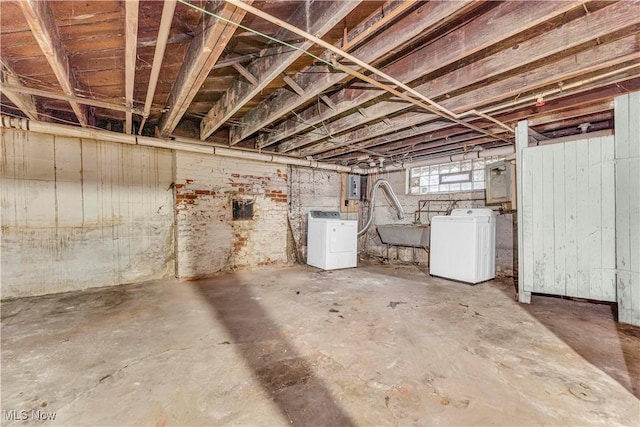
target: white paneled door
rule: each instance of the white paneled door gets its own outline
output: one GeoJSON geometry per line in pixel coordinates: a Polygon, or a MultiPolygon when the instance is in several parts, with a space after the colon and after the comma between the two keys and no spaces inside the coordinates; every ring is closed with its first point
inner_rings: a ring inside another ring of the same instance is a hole
{"type": "Polygon", "coordinates": [[[604,136],[575,141],[525,148],[522,153],[522,195],[521,199],[522,221],[520,229],[523,235],[524,264],[521,269],[521,278],[524,292],[571,296],[606,301],[616,301],[615,261],[615,191],[614,136],[604,136]]]}

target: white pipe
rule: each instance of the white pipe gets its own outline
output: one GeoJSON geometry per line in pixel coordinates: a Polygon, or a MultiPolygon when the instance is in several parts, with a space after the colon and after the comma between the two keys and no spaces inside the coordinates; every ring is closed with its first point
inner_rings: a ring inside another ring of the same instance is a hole
{"type": "Polygon", "coordinates": [[[400,165],[392,165],[381,168],[370,168],[365,170],[365,174],[371,174],[387,172],[394,172],[403,170],[414,167],[425,166],[451,162],[455,161],[489,157],[513,154],[516,149],[512,146],[504,146],[480,151],[476,151],[432,158],[421,161],[410,163],[403,163],[400,165]]]}
{"type": "MultiPolygon", "coordinates": [[[[250,5],[245,3],[241,0],[226,0],[226,2],[231,4],[265,20],[301,36],[355,64],[380,77],[386,81],[407,92],[399,96],[410,102],[416,104],[445,118],[456,122],[466,126],[473,130],[488,133],[459,119],[460,115],[449,110],[445,107],[419,92],[380,70],[361,60],[353,56],[341,49],[299,28],[277,18],[250,5]],[[419,100],[429,105],[420,105],[419,100]],[[411,98],[408,94],[412,94],[411,98]]],[[[378,81],[368,78],[361,73],[339,64],[336,60],[331,61],[335,67],[364,81],[377,85],[378,81]]],[[[385,84],[379,87],[398,96],[398,91],[385,84]]],[[[514,132],[512,128],[494,118],[488,118],[492,121],[499,124],[505,129],[514,132]]]]}
{"type": "Polygon", "coordinates": [[[378,179],[373,186],[370,195],[370,203],[369,214],[367,222],[361,230],[356,234],[359,236],[363,235],[368,229],[371,225],[373,221],[375,205],[375,201],[376,193],[377,189],[382,186],[386,193],[390,198],[394,205],[397,211],[398,219],[403,219],[405,214],[401,204],[398,199],[388,181],[384,179],[378,179]]]}
{"type": "Polygon", "coordinates": [[[79,138],[85,138],[133,145],[137,145],[203,154],[246,160],[297,166],[339,172],[358,174],[365,174],[366,170],[361,168],[345,166],[273,154],[265,153],[247,149],[232,149],[218,145],[192,142],[188,139],[169,140],[119,133],[93,128],[85,128],[30,120],[5,116],[0,116],[0,128],[9,128],[40,133],[79,138]]]}

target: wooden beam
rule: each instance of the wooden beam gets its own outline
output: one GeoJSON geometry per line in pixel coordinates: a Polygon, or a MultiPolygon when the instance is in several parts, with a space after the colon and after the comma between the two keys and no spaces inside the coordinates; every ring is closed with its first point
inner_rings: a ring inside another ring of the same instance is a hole
{"type": "MultiPolygon", "coordinates": [[[[349,37],[354,38],[378,22],[394,26],[352,49],[348,47],[348,51],[362,60],[372,63],[384,59],[395,50],[418,37],[425,37],[471,9],[477,7],[478,3],[464,1],[460,2],[427,2],[395,23],[397,16],[386,18],[393,10],[387,10],[385,17],[381,18],[377,13],[364,20],[349,32],[349,37]]],[[[285,89],[276,91],[271,102],[262,104],[245,115],[244,119],[245,127],[235,128],[231,130],[231,142],[236,143],[245,139],[293,110],[320,95],[329,88],[345,79],[345,75],[341,73],[326,73],[327,65],[314,65],[303,70],[292,78],[299,86],[305,89],[305,96],[298,96],[285,89]]],[[[265,147],[273,143],[270,138],[258,140],[260,146],[265,147]]],[[[328,51],[321,56],[327,61],[332,57],[328,51]]],[[[401,3],[393,2],[392,7],[397,7],[401,3]]],[[[292,136],[295,132],[291,132],[282,137],[292,136]]]]}
{"type": "Polygon", "coordinates": [[[335,111],[337,108],[335,104],[333,102],[328,96],[324,95],[323,94],[320,98],[328,107],[335,111]]]}
{"type": "MultiPolygon", "coordinates": [[[[243,81],[236,81],[214,105],[201,121],[201,133],[200,138],[204,140],[221,126],[248,102],[258,94],[272,81],[282,73],[304,53],[299,50],[293,50],[289,47],[281,46],[276,49],[278,54],[266,56],[262,54],[247,66],[248,74],[256,77],[254,84],[248,85],[243,81]]],[[[314,2],[301,4],[289,18],[286,22],[295,27],[308,27],[308,31],[321,37],[334,27],[359,4],[361,0],[353,0],[342,2],[314,2]]],[[[284,41],[291,32],[281,27],[274,37],[284,41]]],[[[313,46],[313,42],[306,40],[298,45],[299,49],[306,50],[313,46]]],[[[231,145],[237,142],[232,140],[231,145]]]]}
{"type": "MultiPolygon", "coordinates": [[[[428,122],[423,125],[406,129],[413,121],[416,114],[408,113],[392,119],[393,123],[392,133],[386,130],[377,132],[377,137],[372,138],[373,133],[363,129],[359,129],[336,138],[332,146],[323,142],[293,154],[303,157],[314,151],[316,146],[322,145],[330,150],[314,156],[318,160],[336,157],[352,152],[392,143],[419,135],[430,133],[451,125],[443,121],[428,122]],[[352,138],[353,142],[347,138],[352,138]]],[[[610,99],[614,96],[634,90],[640,90],[640,80],[632,77],[621,76],[601,81],[572,90],[568,89],[547,100],[545,106],[536,108],[536,112],[543,113],[561,111],[556,114],[566,117],[573,117],[573,111],[580,115],[582,108],[576,107],[583,105],[610,99]],[[594,90],[594,85],[598,86],[594,90]]],[[[509,102],[495,106],[493,113],[503,113],[517,107],[509,102]]],[[[500,120],[507,122],[528,117],[519,115],[518,111],[512,115],[499,115],[500,120]]],[[[529,120],[535,124],[537,119],[534,117],[529,120]]],[[[379,127],[377,123],[369,128],[379,127]]],[[[589,113],[588,109],[585,114],[589,113]]]]}
{"type": "MultiPolygon", "coordinates": [[[[554,54],[576,46],[582,45],[598,37],[626,28],[633,28],[640,20],[640,5],[620,3],[620,10],[608,7],[522,43],[518,49],[507,49],[458,69],[420,85],[414,89],[424,93],[428,93],[434,98],[444,97],[450,92],[458,91],[478,81],[501,75],[508,75],[509,71],[516,70],[525,64],[534,63],[554,54]],[[639,9],[637,14],[631,14],[635,8],[639,9]]],[[[371,120],[378,120],[406,109],[406,105],[386,101],[369,108],[371,120]]],[[[368,122],[359,116],[351,115],[335,121],[328,126],[329,132],[335,134],[368,122]]],[[[385,132],[385,128],[379,125],[373,125],[371,134],[359,132],[356,141],[352,132],[343,136],[344,141],[354,142],[375,137],[375,132],[385,132]]],[[[301,147],[319,139],[314,134],[299,139],[294,143],[284,144],[282,150],[286,151],[292,146],[301,147]]],[[[511,81],[520,78],[520,93],[525,93],[538,76],[530,72],[526,79],[527,86],[522,85],[522,77],[511,77],[511,81]]],[[[428,119],[415,114],[415,124],[428,119]]],[[[465,111],[465,104],[453,108],[459,111],[465,111]]],[[[581,64],[572,65],[563,59],[573,70],[581,64]]],[[[481,98],[482,90],[475,90],[481,98]]],[[[302,113],[304,119],[314,121],[302,113]]],[[[443,104],[451,103],[451,99],[447,99],[443,104]]],[[[322,145],[317,145],[318,150],[322,149],[322,145]]],[[[305,154],[313,155],[320,151],[305,154]]],[[[545,66],[545,70],[550,70],[549,66],[545,66]]]]}
{"type": "MultiPolygon", "coordinates": [[[[563,93],[561,98],[549,100],[541,110],[524,107],[516,111],[509,109],[495,117],[504,122],[511,122],[526,119],[538,126],[587,115],[597,115],[604,111],[609,111],[613,108],[611,98],[617,94],[640,89],[640,78],[624,81],[625,89],[621,89],[616,82],[608,87],[588,91],[584,93],[563,93]]],[[[387,141],[384,137],[365,144],[361,143],[346,147],[338,148],[315,157],[315,160],[322,160],[343,161],[352,158],[362,150],[369,153],[372,148],[390,150],[406,149],[394,154],[411,153],[421,144],[430,144],[440,139],[467,132],[467,130],[459,126],[450,126],[434,123],[425,125],[431,128],[431,133],[387,141]]],[[[473,122],[480,126],[490,126],[492,123],[484,119],[479,119],[473,122]]]]}
{"type": "Polygon", "coordinates": [[[124,105],[120,105],[94,99],[66,95],[43,90],[26,87],[21,85],[9,84],[3,84],[2,90],[8,92],[19,93],[33,95],[40,97],[76,103],[83,105],[97,107],[115,111],[130,112],[141,115],[144,113],[143,110],[136,108],[131,108],[124,105]]]}
{"type": "Polygon", "coordinates": [[[24,87],[17,75],[8,63],[4,59],[0,58],[0,91],[19,109],[31,120],[38,120],[38,113],[37,104],[34,97],[24,92],[24,87]],[[8,89],[8,86],[15,88],[14,90],[8,89]]]}
{"type": "MultiPolygon", "coordinates": [[[[158,128],[158,132],[161,137],[167,137],[173,132],[214,65],[221,55],[236,29],[234,25],[227,23],[209,15],[203,15],[204,26],[199,24],[198,28],[205,28],[196,34],[190,45],[176,80],[172,87],[167,106],[167,110],[162,116],[158,128]]],[[[213,7],[212,12],[233,22],[240,22],[247,13],[243,10],[223,2],[210,3],[213,7]]],[[[253,0],[246,0],[248,4],[253,0]]]]}
{"type": "Polygon", "coordinates": [[[166,48],[169,38],[170,31],[176,6],[177,0],[165,0],[163,3],[163,9],[155,46],[154,57],[149,79],[147,89],[142,121],[138,133],[142,134],[145,123],[150,112],[158,81],[166,48]]]}
{"type": "MultiPolygon", "coordinates": [[[[128,108],[132,108],[133,104],[137,51],[138,18],[139,0],[127,0],[125,3],[125,33],[126,37],[125,48],[125,103],[128,108]]],[[[125,123],[124,132],[128,134],[132,134],[132,114],[130,110],[125,113],[125,123]]]]}
{"type": "Polygon", "coordinates": [[[243,76],[253,85],[258,85],[258,79],[250,72],[243,66],[240,63],[236,62],[230,65],[243,76]]]}
{"type": "MultiPolygon", "coordinates": [[[[33,35],[52,69],[57,79],[65,94],[74,97],[79,86],[69,62],[68,56],[62,42],[51,11],[47,2],[34,0],[24,0],[17,2],[25,17],[33,35]]],[[[84,127],[88,125],[88,111],[87,107],[76,102],[70,101],[71,106],[80,124],[84,127]]]]}
{"type": "MultiPolygon", "coordinates": [[[[571,1],[559,5],[540,2],[508,2],[502,3],[453,32],[417,50],[410,55],[383,68],[383,72],[403,82],[413,81],[463,59],[566,12],[581,2],[571,1]]],[[[339,108],[335,111],[328,109],[309,108],[299,114],[298,121],[289,119],[275,127],[260,146],[264,147],[289,136],[310,129],[317,124],[357,108],[381,95],[379,91],[346,88],[330,96],[332,100],[339,108]]],[[[304,146],[319,139],[310,136],[278,146],[278,151],[287,152],[304,146]]],[[[384,109],[395,112],[400,111],[408,106],[392,102],[384,102],[384,109]]],[[[382,108],[372,108],[369,116],[374,119],[382,118],[382,108]]],[[[422,93],[432,93],[413,88],[422,93]]],[[[339,122],[346,125],[345,120],[336,120],[339,122]]]]}
{"type": "Polygon", "coordinates": [[[285,74],[283,74],[282,78],[285,83],[296,93],[300,96],[304,96],[305,92],[303,88],[298,85],[293,79],[285,74]]]}

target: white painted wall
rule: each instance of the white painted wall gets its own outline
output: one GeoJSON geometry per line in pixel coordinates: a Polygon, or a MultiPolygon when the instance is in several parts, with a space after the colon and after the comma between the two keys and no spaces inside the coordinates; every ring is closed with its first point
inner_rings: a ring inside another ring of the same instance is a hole
{"type": "Polygon", "coordinates": [[[523,260],[521,280],[525,293],[539,293],[570,296],[605,301],[615,301],[615,191],[614,168],[614,136],[604,136],[522,149],[522,189],[520,206],[522,210],[523,260]]]}
{"type": "Polygon", "coordinates": [[[616,168],[615,172],[616,186],[615,198],[616,212],[616,248],[617,294],[619,321],[640,326],[640,91],[615,98],[615,152],[616,168]]]}
{"type": "Polygon", "coordinates": [[[172,180],[172,152],[165,150],[84,139],[66,138],[15,130],[2,129],[2,148],[0,165],[1,189],[1,264],[2,298],[29,296],[119,284],[163,277],[173,274],[173,196],[170,187],[172,180]]]}
{"type": "MultiPolygon", "coordinates": [[[[318,170],[306,168],[292,167],[290,175],[290,208],[291,224],[299,251],[305,261],[306,260],[308,212],[312,210],[331,211],[339,211],[341,194],[341,174],[336,172],[318,170]]],[[[357,213],[342,213],[343,217],[349,219],[358,219],[357,213]]]]}

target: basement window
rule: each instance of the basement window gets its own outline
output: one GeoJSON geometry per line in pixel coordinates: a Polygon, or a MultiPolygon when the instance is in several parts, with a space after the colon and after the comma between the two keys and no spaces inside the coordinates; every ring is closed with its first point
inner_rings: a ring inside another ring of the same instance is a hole
{"type": "Polygon", "coordinates": [[[249,220],[253,219],[253,214],[254,200],[234,199],[232,203],[233,216],[233,220],[249,220]]]}
{"type": "Polygon", "coordinates": [[[416,195],[436,193],[448,193],[479,190],[485,190],[485,184],[484,169],[486,164],[505,159],[504,157],[496,156],[484,158],[410,168],[407,173],[407,179],[409,194],[416,195]]]}

